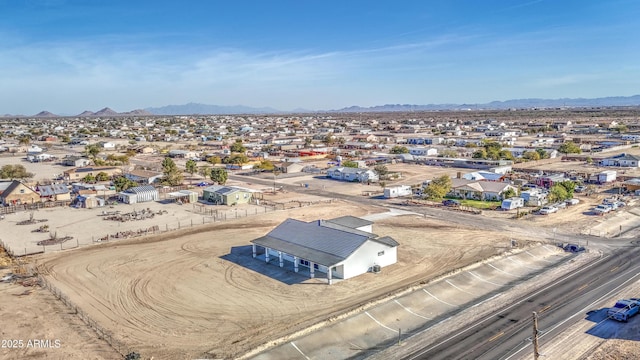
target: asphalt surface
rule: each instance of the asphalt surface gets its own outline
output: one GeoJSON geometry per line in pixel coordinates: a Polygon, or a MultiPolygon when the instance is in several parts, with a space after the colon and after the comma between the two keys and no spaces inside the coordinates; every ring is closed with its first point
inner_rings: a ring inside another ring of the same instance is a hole
{"type": "Polygon", "coordinates": [[[531,338],[533,333],[532,314],[535,310],[538,314],[538,325],[540,332],[540,348],[544,347],[545,342],[574,323],[578,319],[587,317],[589,311],[594,310],[597,302],[601,301],[631,282],[637,280],[640,275],[640,264],[636,261],[640,252],[640,247],[630,246],[598,259],[568,276],[532,293],[512,304],[505,304],[505,308],[472,324],[461,330],[453,330],[447,337],[433,341],[423,341],[416,339],[413,345],[421,348],[398,357],[405,359],[510,359],[533,353],[531,338]]]}

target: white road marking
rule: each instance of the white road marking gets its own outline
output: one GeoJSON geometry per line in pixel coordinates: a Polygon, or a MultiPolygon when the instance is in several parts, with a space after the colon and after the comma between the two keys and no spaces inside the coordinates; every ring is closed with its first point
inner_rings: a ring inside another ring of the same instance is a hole
{"type": "MultiPolygon", "coordinates": [[[[626,285],[640,275],[640,273],[637,273],[631,277],[615,288],[611,290],[593,302],[564,320],[555,326],[550,329],[544,331],[539,337],[539,339],[550,333],[556,329],[577,316],[583,316],[586,311],[613,294],[626,285]]],[[[508,357],[503,360],[508,360],[510,359],[531,345],[527,344],[508,357]]],[[[632,270],[624,273],[613,279],[615,280],[623,276],[628,276],[630,272],[637,271],[637,267],[632,270]]],[[[606,283],[593,290],[594,291],[597,289],[606,285],[606,283]]],[[[586,297],[586,294],[582,295],[586,297]]]]}
{"type": "Polygon", "coordinates": [[[524,262],[518,261],[517,261],[511,257],[507,257],[507,259],[519,265],[520,266],[530,269],[535,270],[539,270],[539,268],[533,267],[528,266],[523,263],[524,262]]]}
{"type": "Polygon", "coordinates": [[[307,356],[298,348],[294,342],[290,342],[291,345],[301,354],[306,358],[304,359],[311,360],[308,356],[307,356]]]}
{"type": "Polygon", "coordinates": [[[486,264],[489,266],[500,272],[513,277],[518,278],[521,276],[514,275],[498,268],[495,266],[491,264],[486,264]]]}
{"type": "MultiPolygon", "coordinates": [[[[545,291],[554,286],[558,283],[574,276],[590,268],[600,262],[605,260],[608,256],[601,254],[600,258],[567,276],[552,282],[543,288],[531,294],[527,297],[508,306],[500,311],[505,312],[512,308],[519,305],[528,299],[537,295],[545,291]]],[[[489,320],[492,317],[488,317],[473,325],[473,326],[454,334],[451,336],[421,351],[409,358],[409,360],[413,360],[417,359],[426,353],[443,344],[466,332],[470,329],[489,320]]],[[[435,326],[450,320],[452,318],[447,318],[434,325],[435,326]]],[[[429,330],[425,329],[416,334],[419,335],[429,330]]],[[[499,294],[495,296],[501,295],[499,294]]]]}
{"type": "Polygon", "coordinates": [[[395,330],[383,324],[372,316],[369,312],[365,311],[364,313],[368,316],[379,325],[384,328],[395,333],[398,333],[398,330],[395,330]]]}
{"type": "Polygon", "coordinates": [[[458,287],[452,283],[448,280],[445,280],[446,284],[447,283],[456,289],[463,292],[473,296],[477,296],[477,295],[470,292],[464,290],[458,287]]]}
{"type": "Polygon", "coordinates": [[[526,253],[535,259],[538,259],[549,263],[553,263],[553,261],[547,260],[534,255],[528,251],[525,251],[525,253],[526,253]]]}
{"type": "Polygon", "coordinates": [[[489,281],[482,278],[478,275],[470,271],[466,272],[468,273],[479,280],[487,283],[501,287],[505,285],[501,284],[500,284],[489,281]]]}
{"type": "Polygon", "coordinates": [[[398,304],[400,306],[405,310],[411,314],[417,316],[426,320],[430,320],[430,318],[420,315],[414,312],[410,309],[404,306],[399,302],[396,300],[393,301],[398,304]]]}
{"type": "Polygon", "coordinates": [[[436,300],[444,304],[454,307],[458,307],[458,306],[444,301],[435,296],[425,289],[422,290],[425,292],[436,300]]]}

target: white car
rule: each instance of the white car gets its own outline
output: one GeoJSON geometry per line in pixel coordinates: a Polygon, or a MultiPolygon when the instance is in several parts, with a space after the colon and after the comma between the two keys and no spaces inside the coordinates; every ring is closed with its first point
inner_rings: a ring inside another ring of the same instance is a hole
{"type": "Polygon", "coordinates": [[[539,211],[540,214],[545,215],[551,214],[557,212],[558,210],[559,209],[554,206],[543,206],[539,211]]]}
{"type": "Polygon", "coordinates": [[[595,213],[600,215],[605,214],[611,211],[611,207],[608,206],[604,204],[599,204],[601,205],[597,205],[593,210],[595,213]]]}

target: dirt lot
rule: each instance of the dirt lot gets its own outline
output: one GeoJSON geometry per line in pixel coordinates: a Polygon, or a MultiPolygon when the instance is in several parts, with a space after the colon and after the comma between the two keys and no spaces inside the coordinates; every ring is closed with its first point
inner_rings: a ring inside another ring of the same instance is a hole
{"type": "Polygon", "coordinates": [[[389,218],[377,221],[373,231],[380,235],[390,235],[400,242],[399,262],[377,275],[369,274],[328,286],[325,279],[308,279],[305,273],[298,274],[252,259],[249,241],[266,233],[283,219],[283,215],[305,220],[334,217],[348,214],[360,216],[380,210],[339,202],[282,212],[272,213],[192,229],[178,237],[171,234],[142,241],[128,240],[56,254],[40,259],[40,267],[50,281],[68,295],[71,300],[120,340],[146,356],[170,359],[204,356],[232,357],[274,338],[305,327],[320,320],[356,307],[364,301],[373,300],[393,290],[471,263],[503,251],[510,240],[505,235],[460,228],[453,229],[446,224],[412,215],[389,218]]]}
{"type": "MultiPolygon", "coordinates": [[[[24,286],[18,283],[0,282],[0,318],[2,322],[0,329],[0,359],[112,359],[120,357],[106,342],[99,340],[94,332],[84,325],[81,320],[60,302],[48,291],[36,286],[24,286]]],[[[13,261],[0,248],[0,279],[9,273],[17,273],[21,268],[17,262],[13,261]]],[[[25,279],[25,285],[34,279],[25,279]]]]}

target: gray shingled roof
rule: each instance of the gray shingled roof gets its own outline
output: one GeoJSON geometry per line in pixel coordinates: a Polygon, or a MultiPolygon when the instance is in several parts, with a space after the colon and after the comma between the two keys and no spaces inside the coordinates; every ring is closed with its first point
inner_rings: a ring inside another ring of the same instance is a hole
{"type": "Polygon", "coordinates": [[[388,237],[376,239],[377,235],[322,220],[310,222],[305,222],[293,219],[287,219],[262,238],[251,240],[254,244],[280,251],[311,261],[318,264],[330,267],[346,259],[369,239],[390,246],[399,246],[396,241],[388,237]]]}

